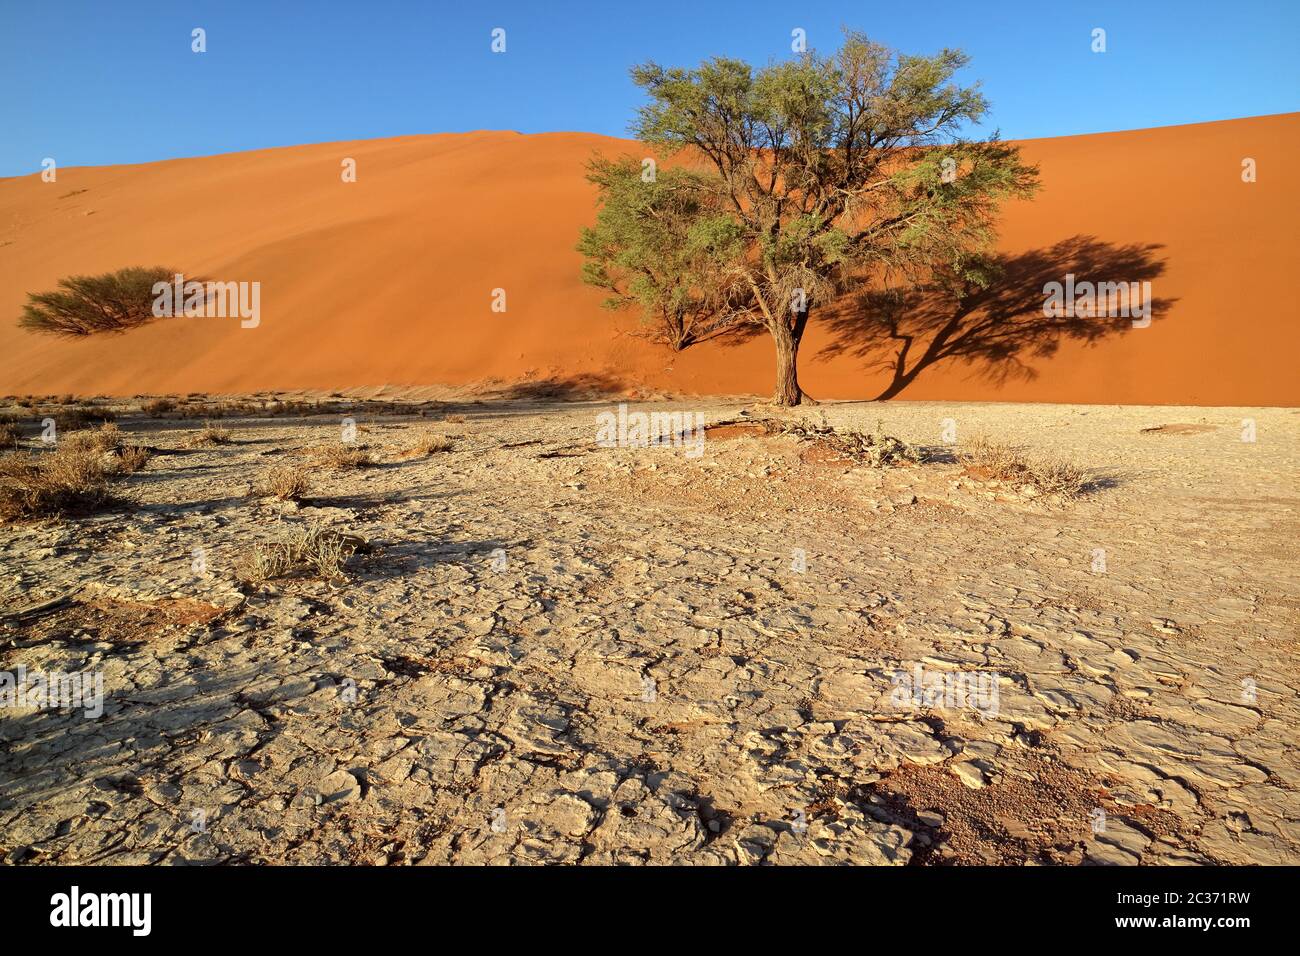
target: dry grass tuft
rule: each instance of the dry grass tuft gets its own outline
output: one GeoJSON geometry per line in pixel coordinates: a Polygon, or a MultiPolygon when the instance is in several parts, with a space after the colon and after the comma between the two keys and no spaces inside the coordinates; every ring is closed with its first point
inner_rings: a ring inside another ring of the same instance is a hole
{"type": "Polygon", "coordinates": [[[214,446],[228,444],[232,442],[232,432],[228,429],[214,425],[209,421],[204,423],[204,427],[187,442],[191,446],[214,446]]]}
{"type": "Polygon", "coordinates": [[[1093,484],[1085,471],[1073,463],[1059,459],[1033,462],[1033,475],[1035,484],[1045,493],[1058,495],[1068,498],[1084,494],[1093,489],[1093,484]]]}
{"type": "Polygon", "coordinates": [[[1030,457],[1014,446],[1004,442],[993,441],[984,436],[977,436],[957,454],[957,458],[967,469],[978,473],[978,477],[1020,486],[1030,485],[1039,493],[1073,497],[1087,492],[1092,485],[1086,473],[1082,468],[1063,460],[1030,457]]]}
{"type": "Polygon", "coordinates": [[[335,471],[343,471],[372,466],[377,463],[365,446],[347,445],[339,443],[312,449],[310,453],[317,464],[335,471]]]}
{"type": "Polygon", "coordinates": [[[242,581],[252,584],[296,574],[312,573],[328,581],[343,577],[346,563],[356,552],[367,550],[365,542],[357,536],[339,533],[317,525],[285,527],[274,541],[256,544],[237,564],[236,573],[242,581]]]}
{"type": "Polygon", "coordinates": [[[17,451],[0,458],[0,521],[8,521],[85,515],[114,502],[107,489],[108,480],[125,476],[140,470],[151,455],[149,449],[134,443],[127,444],[119,428],[110,422],[95,430],[76,431],[61,437],[53,449],[36,453],[17,451]]]}
{"type": "Polygon", "coordinates": [[[436,453],[449,452],[454,446],[452,439],[444,435],[426,432],[417,436],[416,443],[406,451],[406,457],[427,457],[436,453]]]}
{"type": "Polygon", "coordinates": [[[141,412],[148,415],[160,415],[168,413],[176,409],[178,403],[174,399],[167,397],[157,397],[149,400],[141,404],[140,409],[141,412]]]}
{"type": "Polygon", "coordinates": [[[117,474],[125,475],[132,474],[142,469],[152,455],[150,449],[138,444],[121,444],[116,450],[116,456],[113,462],[113,468],[117,474]]]}
{"type": "Polygon", "coordinates": [[[270,467],[256,487],[256,493],[265,496],[271,496],[284,501],[298,501],[310,491],[310,480],[307,470],[301,466],[287,462],[270,467]]]}
{"type": "Polygon", "coordinates": [[[9,420],[0,420],[0,446],[12,447],[17,445],[21,437],[21,430],[19,426],[15,421],[9,420]]]}
{"type": "Polygon", "coordinates": [[[36,454],[17,452],[0,457],[0,519],[7,522],[88,514],[110,502],[107,485],[109,474],[103,463],[103,453],[90,442],[72,442],[65,440],[52,451],[36,454]]]}
{"type": "Polygon", "coordinates": [[[96,430],[80,431],[74,432],[61,439],[59,443],[62,447],[82,449],[100,454],[118,450],[123,443],[122,433],[116,424],[107,421],[96,430]]]}

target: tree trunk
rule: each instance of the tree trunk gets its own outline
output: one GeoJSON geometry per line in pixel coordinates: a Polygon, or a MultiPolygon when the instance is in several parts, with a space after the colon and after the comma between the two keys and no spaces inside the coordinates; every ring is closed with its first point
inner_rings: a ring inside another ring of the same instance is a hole
{"type": "Polygon", "coordinates": [[[797,378],[797,356],[803,330],[803,322],[796,323],[796,328],[792,329],[779,321],[774,323],[770,330],[774,340],[776,353],[776,382],[772,401],[773,405],[790,407],[799,405],[804,397],[797,378]]]}

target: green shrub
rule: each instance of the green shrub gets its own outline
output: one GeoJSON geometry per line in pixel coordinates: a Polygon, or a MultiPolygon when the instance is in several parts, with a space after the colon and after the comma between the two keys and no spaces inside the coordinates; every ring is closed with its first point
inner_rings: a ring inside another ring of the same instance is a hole
{"type": "Polygon", "coordinates": [[[131,267],[95,276],[74,276],[60,279],[56,291],[28,294],[28,301],[18,322],[20,326],[33,332],[75,337],[101,333],[123,332],[153,321],[154,285],[159,282],[171,283],[176,272],[162,267],[131,267]]]}

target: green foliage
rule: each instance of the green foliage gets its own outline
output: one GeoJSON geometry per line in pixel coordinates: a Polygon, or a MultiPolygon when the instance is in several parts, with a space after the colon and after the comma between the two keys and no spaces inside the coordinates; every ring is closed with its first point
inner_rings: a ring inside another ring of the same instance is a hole
{"type": "Polygon", "coordinates": [[[584,282],[611,292],[604,304],[613,310],[639,305],[652,324],[650,335],[678,350],[708,335],[712,318],[721,306],[710,293],[717,284],[711,275],[719,263],[738,249],[740,238],[730,218],[719,214],[712,184],[707,178],[689,170],[669,168],[644,175],[641,164],[630,158],[612,161],[597,157],[589,165],[588,179],[599,188],[601,206],[594,228],[583,228],[577,248],[587,259],[582,272],[584,282]]]}
{"type": "Polygon", "coordinates": [[[30,293],[18,325],[35,332],[75,337],[108,332],[122,332],[153,320],[154,285],[159,282],[172,283],[174,270],[162,268],[130,267],[96,276],[73,276],[59,280],[57,290],[43,293],[30,293]]]}

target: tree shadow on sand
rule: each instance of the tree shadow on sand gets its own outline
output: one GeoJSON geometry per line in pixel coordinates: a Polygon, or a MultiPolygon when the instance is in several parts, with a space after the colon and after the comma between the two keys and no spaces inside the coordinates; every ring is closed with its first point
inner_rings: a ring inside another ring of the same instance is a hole
{"type": "MultiPolygon", "coordinates": [[[[1059,317],[1044,315],[1047,283],[1064,283],[1071,273],[1075,282],[1149,283],[1164,273],[1166,262],[1157,256],[1161,244],[1112,244],[1090,236],[1075,236],[1045,248],[991,258],[993,280],[984,288],[968,283],[874,290],[845,298],[831,308],[825,321],[834,338],[818,355],[819,362],[844,354],[868,360],[871,367],[887,370],[892,379],[875,400],[895,398],[928,368],[940,362],[958,359],[995,384],[1038,377],[1029,361],[1051,357],[1066,340],[1091,344],[1104,338],[1141,330],[1133,325],[1146,319],[1125,314],[1076,314],[1059,317]]],[[[1149,318],[1152,322],[1165,317],[1177,299],[1156,297],[1151,289],[1149,318]]]]}

